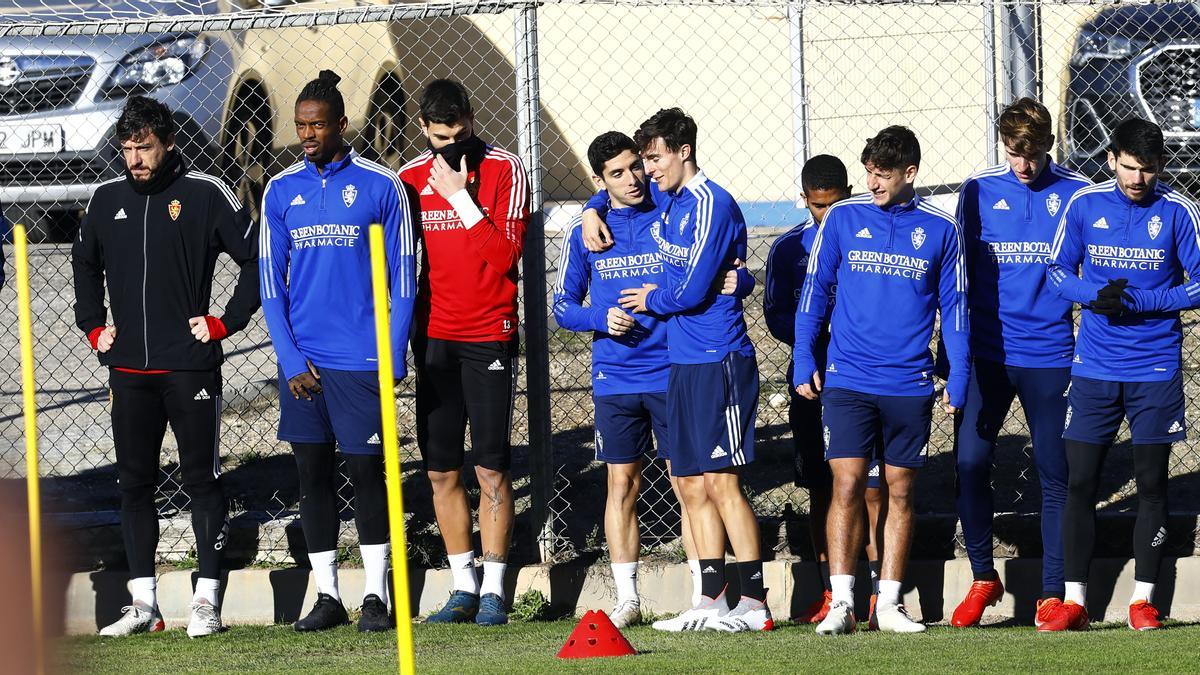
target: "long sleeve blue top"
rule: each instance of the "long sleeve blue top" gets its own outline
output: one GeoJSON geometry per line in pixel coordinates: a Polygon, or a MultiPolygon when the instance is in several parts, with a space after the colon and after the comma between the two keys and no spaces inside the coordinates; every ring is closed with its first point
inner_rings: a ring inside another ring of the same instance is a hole
{"type": "Polygon", "coordinates": [[[965,181],[960,192],[957,217],[963,233],[965,245],[964,257],[968,268],[971,352],[975,358],[1026,368],[1069,368],[1074,346],[1073,306],[1050,287],[1046,275],[1054,236],[1064,208],[1077,191],[1091,184],[1084,178],[1050,161],[1036,180],[1028,186],[1019,181],[1007,163],[981,171],[965,181]]]}
{"type": "Polygon", "coordinates": [[[608,334],[607,317],[608,310],[617,306],[622,290],[640,287],[643,283],[664,284],[664,267],[657,242],[651,234],[652,226],[659,220],[659,210],[649,198],[639,206],[613,209],[607,212],[606,221],[614,237],[614,247],[599,253],[588,252],[583,242],[581,225],[583,217],[576,217],[563,233],[553,307],[556,320],[561,327],[574,331],[592,331],[592,376],[594,393],[598,396],[666,391],[669,366],[666,320],[652,314],[634,314],[635,327],[621,337],[608,334]]]}
{"type": "Polygon", "coordinates": [[[832,205],[817,235],[796,314],[793,385],[804,383],[817,368],[815,348],[835,283],[838,299],[832,314],[825,386],[881,395],[912,396],[932,394],[934,362],[929,346],[938,312],[950,367],[946,388],[951,404],[960,407],[965,403],[970,361],[967,310],[967,282],[962,255],[961,235],[956,220],[918,197],[886,208],[876,207],[868,193],[832,205]]]}
{"type": "Polygon", "coordinates": [[[1072,365],[1073,374],[1101,380],[1137,382],[1169,380],[1181,366],[1182,331],[1179,310],[1200,307],[1200,212],[1197,205],[1161,182],[1150,197],[1140,203],[1132,202],[1112,179],[1078,191],[1066,207],[1055,238],[1047,274],[1050,284],[1062,299],[1088,306],[1111,279],[1128,279],[1131,315],[1113,319],[1085,310],[1082,315],[1072,365]]]}
{"type": "Polygon", "coordinates": [[[284,170],[269,181],[263,199],[260,247],[261,298],[268,328],[285,379],[304,373],[308,361],[318,367],[356,371],[378,370],[378,360],[374,329],[372,283],[369,244],[369,225],[383,224],[391,307],[391,341],[396,378],[404,377],[415,294],[414,222],[409,198],[394,171],[349,152],[343,160],[327,165],[322,173],[307,159],[284,170]]]}

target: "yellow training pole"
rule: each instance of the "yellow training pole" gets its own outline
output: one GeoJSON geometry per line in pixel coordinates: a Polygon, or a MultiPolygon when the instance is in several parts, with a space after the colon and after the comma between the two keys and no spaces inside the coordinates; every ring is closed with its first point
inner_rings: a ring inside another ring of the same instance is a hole
{"type": "Polygon", "coordinates": [[[398,440],[389,316],[389,292],[385,261],[383,227],[377,224],[370,226],[369,234],[379,379],[380,386],[384,453],[392,556],[393,581],[395,596],[393,604],[396,619],[398,663],[400,674],[407,675],[415,673],[411,620],[409,616],[410,601],[407,562],[407,547],[404,529],[404,515],[400,465],[398,454],[398,440]]]}
{"type": "Polygon", "coordinates": [[[23,225],[16,225],[14,229],[15,261],[17,277],[20,343],[22,367],[28,514],[29,522],[33,628],[36,670],[38,674],[44,673],[44,641],[41,520],[34,368],[32,335],[31,298],[29,282],[28,252],[26,230],[23,225]]]}

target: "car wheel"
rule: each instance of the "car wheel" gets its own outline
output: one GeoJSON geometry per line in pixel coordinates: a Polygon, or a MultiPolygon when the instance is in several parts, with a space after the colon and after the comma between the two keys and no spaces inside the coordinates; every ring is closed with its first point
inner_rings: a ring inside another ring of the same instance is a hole
{"type": "Polygon", "coordinates": [[[399,168],[404,143],[403,132],[406,123],[403,94],[398,85],[391,80],[384,80],[372,98],[369,115],[364,133],[364,147],[377,161],[393,168],[399,168]]]}
{"type": "Polygon", "coordinates": [[[252,219],[257,221],[260,215],[261,202],[267,178],[267,164],[265,132],[258,108],[244,101],[235,107],[226,136],[227,140],[223,164],[226,180],[233,184],[235,193],[242,204],[246,206],[252,219]]]}

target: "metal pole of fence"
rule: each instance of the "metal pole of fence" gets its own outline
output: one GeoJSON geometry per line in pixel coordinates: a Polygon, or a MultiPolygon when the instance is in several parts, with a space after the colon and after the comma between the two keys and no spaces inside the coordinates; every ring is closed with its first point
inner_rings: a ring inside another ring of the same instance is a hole
{"type": "Polygon", "coordinates": [[[523,272],[525,314],[525,349],[528,426],[528,447],[531,477],[531,508],[539,556],[542,561],[550,560],[556,552],[550,505],[554,492],[555,468],[553,464],[553,444],[550,414],[551,405],[549,373],[548,321],[541,153],[540,99],[538,62],[537,9],[535,2],[517,5],[514,21],[515,41],[515,66],[518,129],[517,133],[519,153],[526,166],[530,190],[530,219],[524,245],[523,272]]]}
{"type": "Polygon", "coordinates": [[[1007,91],[1004,100],[1009,102],[1023,96],[1037,97],[1039,92],[1038,39],[1036,23],[1037,19],[1036,8],[1033,4],[1003,4],[1001,15],[1002,19],[1001,24],[1003,31],[1003,61],[1006,72],[1007,91]]]}
{"type": "Polygon", "coordinates": [[[29,283],[28,244],[25,226],[17,224],[14,228],[15,260],[17,279],[20,344],[25,431],[26,476],[31,575],[32,615],[36,671],[39,675],[45,671],[42,566],[41,516],[34,366],[34,355],[32,341],[31,295],[29,283]]]}
{"type": "Polygon", "coordinates": [[[794,182],[794,200],[798,206],[801,205],[803,189],[801,177],[802,166],[809,156],[809,111],[804,59],[804,5],[788,5],[788,12],[790,29],[793,118],[793,160],[794,182]]]}
{"type": "Polygon", "coordinates": [[[401,467],[398,454],[398,436],[394,384],[394,369],[389,317],[389,293],[384,251],[384,234],[382,225],[372,224],[369,230],[369,237],[382,423],[386,483],[392,558],[394,597],[393,608],[396,620],[398,669],[401,675],[413,675],[415,671],[407,557],[408,553],[405,531],[401,467]]]}
{"type": "Polygon", "coordinates": [[[985,104],[988,146],[988,165],[994,165],[1000,162],[998,129],[997,128],[998,106],[998,88],[996,66],[995,14],[993,0],[984,0],[982,5],[983,19],[983,39],[985,90],[985,104]]]}

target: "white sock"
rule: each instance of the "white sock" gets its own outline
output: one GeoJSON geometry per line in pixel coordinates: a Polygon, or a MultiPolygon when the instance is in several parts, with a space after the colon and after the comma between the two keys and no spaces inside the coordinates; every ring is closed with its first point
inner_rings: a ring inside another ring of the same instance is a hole
{"type": "Polygon", "coordinates": [[[480,595],[494,594],[503,599],[505,595],[503,586],[507,563],[484,561],[484,573],[480,591],[480,595]]]}
{"type": "Polygon", "coordinates": [[[611,567],[617,590],[617,604],[629,601],[637,602],[639,598],[637,587],[638,562],[629,562],[627,563],[612,563],[611,567]]]}
{"type": "Polygon", "coordinates": [[[693,587],[691,598],[691,607],[697,606],[700,601],[702,590],[701,572],[700,561],[697,559],[688,559],[688,563],[692,579],[693,587]]]}
{"type": "Polygon", "coordinates": [[[384,602],[385,606],[389,604],[387,578],[389,567],[390,543],[369,545],[360,545],[360,551],[364,564],[364,587],[363,598],[373,594],[377,596],[384,602]]]}
{"type": "Polygon", "coordinates": [[[480,587],[476,569],[473,549],[463,553],[447,555],[449,566],[452,572],[454,591],[464,591],[478,596],[480,587]]]}
{"type": "Polygon", "coordinates": [[[195,589],[193,597],[193,602],[204,600],[214,607],[219,606],[219,602],[220,580],[200,577],[196,581],[195,589]]]}
{"type": "Polygon", "coordinates": [[[855,604],[853,595],[854,589],[855,579],[854,575],[849,575],[831,574],[830,579],[832,594],[831,603],[844,602],[851,605],[855,604]]]}
{"type": "Polygon", "coordinates": [[[876,608],[888,607],[893,607],[900,604],[901,581],[893,580],[880,579],[878,583],[879,588],[876,608]]]}
{"type": "Polygon", "coordinates": [[[144,577],[134,578],[129,581],[129,588],[133,602],[141,602],[153,608],[157,608],[156,590],[157,582],[154,576],[144,577]]]}
{"type": "Polygon", "coordinates": [[[1154,590],[1155,584],[1151,582],[1147,582],[1135,581],[1135,588],[1129,604],[1131,605],[1139,601],[1151,602],[1154,590]]]}
{"type": "Polygon", "coordinates": [[[1073,582],[1067,581],[1065,584],[1065,591],[1064,598],[1066,602],[1073,602],[1082,606],[1086,605],[1086,592],[1087,584],[1083,582],[1073,582]]]}
{"type": "Polygon", "coordinates": [[[328,551],[310,552],[308,555],[314,578],[316,587],[319,593],[324,593],[331,596],[340,602],[341,598],[338,588],[337,566],[336,559],[337,549],[328,551]]]}

